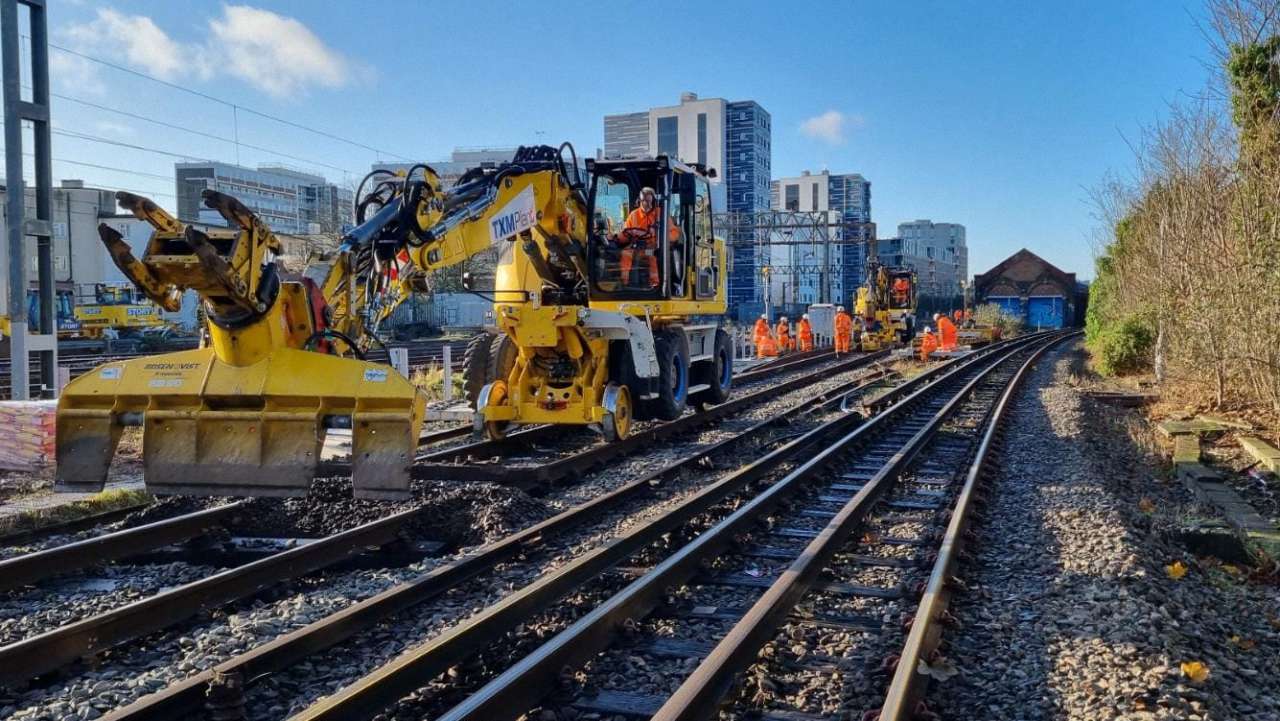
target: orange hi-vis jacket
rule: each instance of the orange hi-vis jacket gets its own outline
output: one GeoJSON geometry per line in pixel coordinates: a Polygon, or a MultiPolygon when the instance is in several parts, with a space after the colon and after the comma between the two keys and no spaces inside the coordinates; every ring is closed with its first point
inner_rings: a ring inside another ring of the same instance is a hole
{"type": "Polygon", "coordinates": [[[938,342],[935,336],[932,332],[927,331],[923,333],[921,342],[920,357],[922,361],[928,359],[929,355],[938,349],[938,342]]]}
{"type": "Polygon", "coordinates": [[[940,338],[940,349],[946,351],[954,350],[957,344],[957,328],[955,324],[945,316],[941,316],[938,320],[938,331],[940,338]]]}
{"type": "Polygon", "coordinates": [[[801,350],[806,351],[811,350],[813,345],[813,335],[811,323],[807,319],[801,318],[798,323],[798,330],[797,332],[801,350]]]}

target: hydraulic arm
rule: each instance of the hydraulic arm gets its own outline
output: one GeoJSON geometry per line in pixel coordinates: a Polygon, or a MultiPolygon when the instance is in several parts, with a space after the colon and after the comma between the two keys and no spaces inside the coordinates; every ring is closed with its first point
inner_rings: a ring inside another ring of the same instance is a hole
{"type": "Polygon", "coordinates": [[[360,360],[364,337],[334,328],[335,316],[323,293],[329,290],[343,315],[336,322],[349,330],[359,325],[362,280],[348,272],[364,253],[350,248],[337,259],[323,289],[308,281],[282,282],[275,259],[281,248],[278,239],[250,210],[230,196],[206,190],[204,203],[224,216],[230,229],[205,232],[185,226],[146,198],[118,193],[119,204],[155,228],[140,260],[115,230],[103,223],[99,234],[116,263],[141,291],[166,310],[178,310],[186,290],[196,291],[208,317],[208,346],[194,350],[106,364],[68,384],[60,398],[57,422],[58,485],[67,490],[100,489],[125,425],[142,425],[145,480],[151,492],[223,495],[304,495],[314,476],[328,428],[351,429],[353,482],[357,496],[403,496],[426,402],[409,382],[385,366],[360,360]]]}

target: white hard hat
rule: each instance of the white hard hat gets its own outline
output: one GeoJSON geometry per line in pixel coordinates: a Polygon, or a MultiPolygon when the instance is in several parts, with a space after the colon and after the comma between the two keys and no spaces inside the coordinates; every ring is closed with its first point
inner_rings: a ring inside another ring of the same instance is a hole
{"type": "Polygon", "coordinates": [[[803,315],[802,313],[802,318],[807,320],[809,318],[809,314],[805,313],[803,315]]]}
{"type": "Polygon", "coordinates": [[[846,308],[842,305],[841,305],[837,307],[838,312],[839,311],[844,311],[845,309],[846,308]]]}
{"type": "Polygon", "coordinates": [[[924,333],[931,333],[932,331],[930,327],[926,326],[924,330],[924,333]]]}
{"type": "Polygon", "coordinates": [[[787,316],[783,315],[785,316],[780,316],[780,320],[785,322],[786,321],[788,320],[787,316]]]}
{"type": "Polygon", "coordinates": [[[760,317],[760,319],[768,320],[767,319],[767,314],[762,314],[760,317]]]}
{"type": "Polygon", "coordinates": [[[935,313],[933,316],[934,321],[935,320],[938,320],[941,316],[939,313],[935,313]]]}

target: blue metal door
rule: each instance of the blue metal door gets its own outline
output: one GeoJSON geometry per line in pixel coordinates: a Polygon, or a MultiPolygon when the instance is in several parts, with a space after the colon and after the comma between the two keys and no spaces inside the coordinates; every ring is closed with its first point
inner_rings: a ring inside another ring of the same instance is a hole
{"type": "Polygon", "coordinates": [[[1029,298],[1027,320],[1029,326],[1033,328],[1062,328],[1064,323],[1065,307],[1064,297],[1059,296],[1041,296],[1029,298]]]}
{"type": "Polygon", "coordinates": [[[1019,318],[1023,317],[1023,313],[1019,297],[1015,296],[989,296],[985,299],[987,303],[993,303],[999,306],[1005,312],[1019,318]]]}

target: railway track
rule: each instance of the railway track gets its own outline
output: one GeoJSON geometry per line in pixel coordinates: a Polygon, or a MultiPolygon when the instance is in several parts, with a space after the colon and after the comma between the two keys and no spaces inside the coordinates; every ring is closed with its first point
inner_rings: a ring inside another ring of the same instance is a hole
{"type": "MultiPolygon", "coordinates": [[[[996,345],[911,381],[872,401],[884,409],[866,422],[844,413],[705,487],[657,517],[578,557],[310,706],[294,719],[364,719],[386,711],[394,718],[501,719],[534,712],[536,717],[575,718],[584,713],[661,718],[711,718],[762,647],[783,630],[807,639],[826,632],[889,638],[894,622],[915,602],[908,577],[930,559],[930,548],[949,537],[932,529],[950,513],[952,500],[969,498],[957,483],[984,442],[998,399],[1020,376],[1017,371],[1056,338],[1035,337],[996,345]],[[516,633],[526,627],[544,627],[541,633],[516,633]],[[549,639],[545,624],[561,627],[549,639]],[[578,669],[565,683],[563,670],[578,669]],[[432,682],[448,672],[448,684],[432,682]]],[[[799,672],[837,685],[825,698],[844,698],[839,679],[865,668],[857,653],[825,656],[801,644],[799,672]]],[[[848,708],[772,709],[778,719],[844,718],[848,708]]]]}
{"type": "MultiPolygon", "coordinates": [[[[0,650],[0,683],[17,684],[71,662],[165,628],[208,609],[249,596],[289,578],[339,562],[372,543],[383,542],[390,529],[405,522],[405,514],[398,514],[399,521],[379,525],[380,534],[349,537],[343,541],[320,541],[171,590],[160,597],[150,598],[50,631],[0,650]]],[[[787,422],[818,409],[838,409],[843,396],[813,393],[799,403],[765,419],[743,424],[747,427],[718,442],[705,444],[674,462],[661,466],[642,478],[533,527],[523,538],[501,543],[459,566],[462,570],[501,562],[515,552],[579,525],[599,521],[598,513],[614,504],[635,503],[666,492],[653,485],[690,473],[713,456],[726,463],[729,451],[767,433],[786,432],[787,422]]],[[[19,557],[8,561],[16,585],[83,568],[89,563],[115,558],[123,559],[159,545],[191,537],[236,514],[236,503],[213,510],[169,520],[46,551],[35,557],[19,557]]],[[[846,359],[833,370],[830,365],[792,379],[808,385],[840,373],[858,372],[865,378],[884,376],[884,370],[863,370],[877,360],[879,356],[846,359]]],[[[709,418],[728,418],[766,400],[769,394],[756,393],[711,411],[709,418]]],[[[438,584],[439,575],[433,576],[427,597],[446,591],[450,586],[438,584]]],[[[710,421],[703,419],[684,428],[691,431],[710,421]]],[[[823,361],[807,360],[801,367],[823,361]]],[[[755,373],[756,379],[769,376],[765,373],[755,373]]],[[[386,605],[378,613],[389,613],[386,605]]],[[[467,575],[454,575],[460,581],[467,575]]]]}

